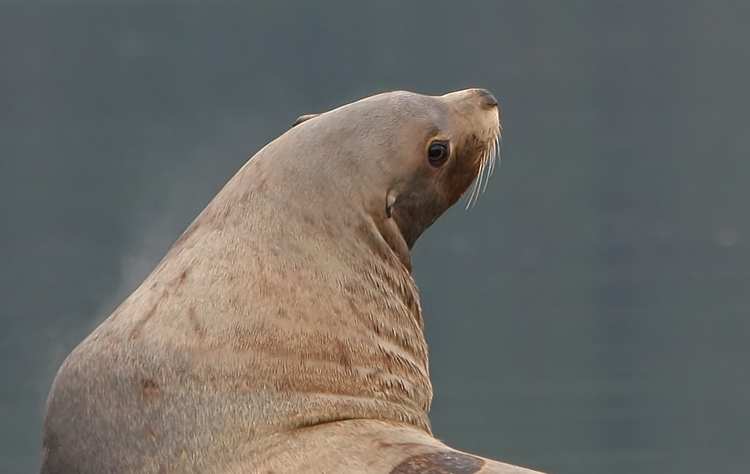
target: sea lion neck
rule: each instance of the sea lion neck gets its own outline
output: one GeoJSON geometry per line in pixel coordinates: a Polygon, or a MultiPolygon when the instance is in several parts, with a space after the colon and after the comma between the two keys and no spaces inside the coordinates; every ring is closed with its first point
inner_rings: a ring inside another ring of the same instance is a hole
{"type": "Polygon", "coordinates": [[[229,340],[249,355],[259,351],[285,355],[274,372],[258,367],[268,391],[272,393],[292,391],[316,400],[322,392],[338,398],[336,412],[320,406],[294,416],[294,424],[302,426],[349,417],[377,418],[411,424],[429,432],[427,413],[432,397],[427,349],[417,287],[411,274],[410,252],[391,219],[375,218],[357,199],[300,177],[296,187],[284,162],[276,159],[280,150],[273,144],[257,154],[219,194],[194,224],[200,227],[180,244],[186,248],[203,248],[208,260],[192,263],[203,268],[194,270],[210,281],[213,266],[225,261],[227,269],[216,276],[222,288],[233,287],[243,314],[229,314],[210,330],[217,330],[216,341],[229,340]],[[385,228],[393,232],[391,243],[381,227],[389,220],[385,228]],[[400,238],[401,254],[390,246],[400,238]],[[244,268],[239,275],[234,268],[244,268]]]}
{"type": "MultiPolygon", "coordinates": [[[[391,218],[387,219],[380,219],[376,216],[373,220],[377,229],[378,235],[398,259],[401,264],[410,275],[412,271],[412,266],[411,249],[409,245],[406,241],[396,221],[391,218]]],[[[387,261],[390,259],[382,257],[387,261]]],[[[383,255],[381,251],[380,255],[383,255]]]]}
{"type": "MultiPolygon", "coordinates": [[[[240,365],[250,364],[250,371],[264,382],[259,391],[272,397],[292,392],[310,401],[325,393],[336,398],[336,410],[322,402],[296,415],[285,415],[273,429],[297,427],[356,416],[405,422],[429,431],[427,415],[432,396],[427,349],[417,288],[412,276],[411,249],[420,235],[466,191],[491,154],[487,145],[496,137],[499,121],[496,108],[479,108],[487,99],[473,90],[441,99],[400,92],[371,98],[304,120],[259,151],[219,194],[195,223],[203,228],[183,243],[192,248],[191,272],[201,275],[203,291],[192,291],[190,295],[231,300],[227,314],[213,316],[207,346],[234,348],[240,365]],[[430,145],[436,140],[446,143],[451,151],[443,163],[429,162],[430,145]],[[283,355],[270,367],[253,365],[258,353],[283,355]]],[[[226,306],[221,300],[204,307],[226,306]]],[[[176,279],[184,269],[174,270],[176,279]]]]}

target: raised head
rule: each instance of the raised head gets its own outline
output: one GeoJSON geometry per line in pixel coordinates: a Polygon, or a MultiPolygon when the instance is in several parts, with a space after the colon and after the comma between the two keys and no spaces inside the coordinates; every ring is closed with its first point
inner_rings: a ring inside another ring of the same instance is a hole
{"type": "Polygon", "coordinates": [[[501,128],[497,101],[491,93],[483,89],[467,89],[439,96],[429,96],[403,91],[388,92],[364,99],[319,115],[311,114],[300,117],[289,134],[297,139],[300,152],[306,149],[326,149],[325,163],[305,161],[304,155],[286,154],[295,162],[277,165],[305,169],[304,174],[320,193],[333,194],[373,219],[391,248],[408,264],[408,253],[420,235],[475,183],[468,204],[474,201],[492,172],[498,155],[501,128]]]}

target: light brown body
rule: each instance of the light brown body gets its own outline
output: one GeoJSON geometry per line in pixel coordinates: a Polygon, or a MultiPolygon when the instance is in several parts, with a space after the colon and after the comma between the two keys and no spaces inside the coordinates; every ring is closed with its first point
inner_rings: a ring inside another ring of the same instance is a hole
{"type": "Polygon", "coordinates": [[[223,189],[181,237],[145,282],[66,359],[56,378],[47,403],[42,474],[92,473],[417,472],[531,472],[455,452],[432,437],[427,416],[432,394],[419,298],[411,273],[410,250],[419,235],[466,191],[490,158],[489,151],[499,134],[498,106],[489,92],[473,89],[435,98],[404,92],[381,94],[302,121],[256,154],[223,189]],[[449,155],[444,163],[431,163],[427,157],[437,142],[449,143],[449,155]]]}

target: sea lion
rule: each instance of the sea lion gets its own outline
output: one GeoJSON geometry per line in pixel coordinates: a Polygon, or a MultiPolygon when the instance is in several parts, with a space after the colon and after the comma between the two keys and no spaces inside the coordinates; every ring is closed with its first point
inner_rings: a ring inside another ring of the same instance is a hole
{"type": "Polygon", "coordinates": [[[400,91],[376,95],[318,115],[307,115],[250,159],[193,222],[141,286],[67,357],[55,378],[46,407],[42,474],[318,472],[323,473],[531,473],[527,470],[452,450],[432,436],[427,415],[432,396],[419,296],[411,272],[411,249],[422,232],[491,169],[501,127],[496,99],[484,89],[471,89],[434,97],[400,91]]]}

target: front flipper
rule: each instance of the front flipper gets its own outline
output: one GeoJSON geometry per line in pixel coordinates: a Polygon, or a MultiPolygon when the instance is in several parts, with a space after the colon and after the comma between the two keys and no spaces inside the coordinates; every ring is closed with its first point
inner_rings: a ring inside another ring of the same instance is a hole
{"type": "Polygon", "coordinates": [[[535,471],[499,462],[454,450],[420,429],[409,425],[376,420],[350,420],[323,424],[278,434],[267,438],[223,471],[228,474],[242,474],[254,472],[272,472],[276,474],[297,473],[362,474],[540,474],[535,471]]]}

